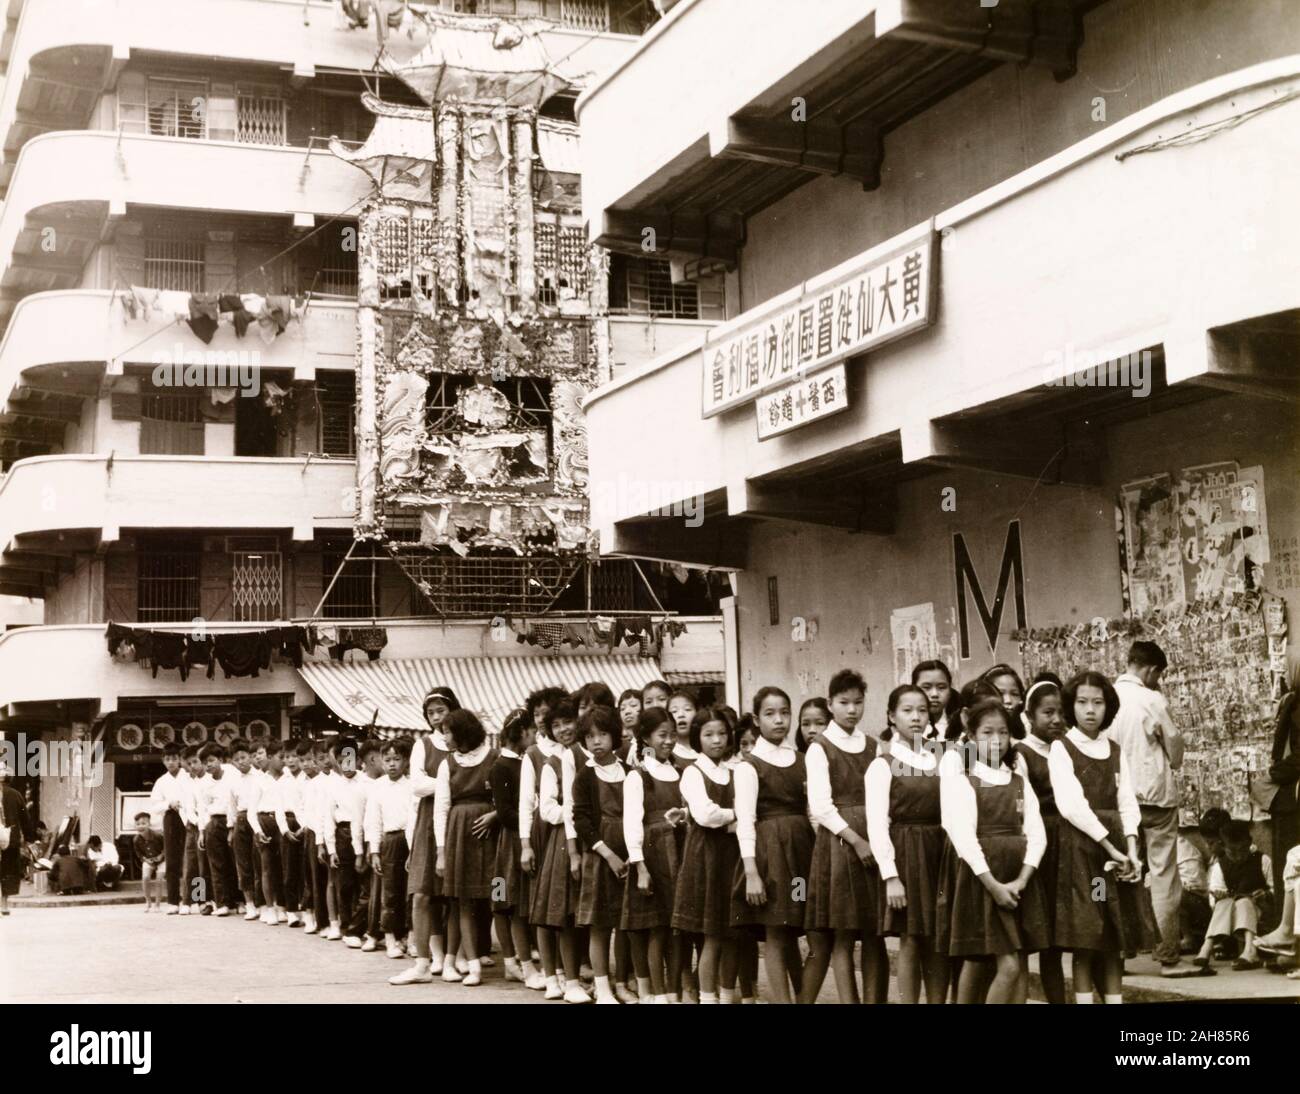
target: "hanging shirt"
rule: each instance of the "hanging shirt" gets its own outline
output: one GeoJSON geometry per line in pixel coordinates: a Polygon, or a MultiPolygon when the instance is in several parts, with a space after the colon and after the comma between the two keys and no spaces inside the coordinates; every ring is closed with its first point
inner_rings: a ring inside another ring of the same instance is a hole
{"type": "MultiPolygon", "coordinates": [[[[733,767],[734,793],[734,810],[736,822],[736,833],[742,858],[752,858],[756,853],[757,803],[760,789],[758,772],[753,765],[743,760],[733,767]]],[[[792,766],[796,761],[799,752],[792,746],[773,744],[761,736],[753,747],[752,756],[775,767],[786,768],[792,766]]]]}
{"type": "Polygon", "coordinates": [[[650,755],[642,761],[641,770],[633,769],[624,781],[623,833],[628,853],[627,862],[631,864],[644,861],[644,810],[645,788],[643,780],[648,778],[667,783],[677,783],[680,778],[678,771],[671,763],[662,763],[650,755]]]}

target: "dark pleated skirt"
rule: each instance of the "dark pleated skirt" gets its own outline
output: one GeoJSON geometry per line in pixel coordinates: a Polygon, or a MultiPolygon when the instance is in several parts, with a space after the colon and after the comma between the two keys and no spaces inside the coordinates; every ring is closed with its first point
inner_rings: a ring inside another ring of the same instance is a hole
{"type": "Polygon", "coordinates": [[[644,930],[670,927],[680,869],[684,833],[681,825],[674,829],[665,820],[645,825],[642,851],[645,864],[651,879],[651,891],[646,895],[637,888],[635,867],[631,868],[625,891],[620,928],[628,930],[644,930]]]}
{"type": "MultiPolygon", "coordinates": [[[[858,931],[870,935],[879,934],[879,874],[876,867],[864,868],[853,848],[819,825],[814,842],[805,923],[805,929],[858,931]]],[[[866,839],[865,806],[840,807],[839,814],[851,828],[866,839]]]]}
{"type": "MultiPolygon", "coordinates": [[[[944,850],[941,872],[942,882],[936,903],[937,932],[935,938],[936,949],[952,956],[992,956],[1041,950],[1048,939],[1046,900],[1036,873],[1021,894],[1019,906],[1013,912],[999,907],[968,865],[947,845],[944,850]]],[[[1006,884],[1019,876],[1027,843],[1023,834],[980,836],[979,841],[993,878],[1006,884]]]]}
{"type": "MultiPolygon", "coordinates": [[[[1142,938],[1137,884],[1116,882],[1114,874],[1103,869],[1109,857],[1098,843],[1063,820],[1059,826],[1054,936],[1055,945],[1062,949],[1124,953],[1136,950],[1142,938]]],[[[1096,815],[1109,832],[1112,843],[1121,848],[1126,846],[1118,811],[1095,810],[1096,815]]]]}
{"type": "Polygon", "coordinates": [[[419,799],[410,856],[411,864],[408,874],[408,889],[409,893],[433,897],[443,897],[443,881],[436,874],[436,842],[433,829],[433,814],[434,796],[419,799]]]}
{"type": "Polygon", "coordinates": [[[893,824],[890,833],[895,851],[895,865],[905,890],[907,904],[904,909],[888,908],[885,882],[880,882],[878,912],[882,935],[934,938],[937,931],[936,904],[941,882],[941,872],[947,839],[940,824],[893,824]]]}
{"type": "Polygon", "coordinates": [[[767,900],[762,906],[752,906],[745,900],[745,875],[743,862],[738,862],[732,888],[731,919],[732,926],[803,928],[814,843],[812,827],[805,815],[779,815],[760,819],[756,826],[755,866],[764,884],[767,900]]]}
{"type": "Polygon", "coordinates": [[[516,906],[520,913],[527,919],[531,918],[533,897],[536,886],[536,880],[540,873],[546,845],[546,827],[539,814],[535,810],[531,828],[530,844],[534,854],[534,874],[529,874],[520,869],[519,876],[519,890],[516,906]]]}
{"type": "Polygon", "coordinates": [[[496,842],[491,836],[480,839],[473,834],[472,827],[477,819],[492,810],[491,803],[482,801],[464,801],[451,804],[447,822],[447,844],[444,857],[443,896],[460,899],[489,899],[492,895],[492,884],[495,876],[496,842]]]}
{"type": "MultiPolygon", "coordinates": [[[[625,879],[616,876],[602,856],[588,850],[584,855],[576,918],[577,925],[611,929],[619,925],[625,893],[625,879]]],[[[601,839],[621,858],[626,860],[627,852],[623,834],[621,818],[602,818],[600,825],[601,839]]]]}
{"type": "Polygon", "coordinates": [[[692,934],[721,934],[729,929],[731,914],[731,894],[735,871],[739,861],[739,848],[735,835],[724,828],[706,828],[691,823],[686,836],[674,900],[671,926],[676,931],[692,934]]]}
{"type": "Polygon", "coordinates": [[[571,879],[567,843],[563,824],[545,826],[546,833],[544,849],[533,887],[530,921],[534,925],[553,928],[574,927],[579,884],[571,879]]]}
{"type": "Polygon", "coordinates": [[[497,835],[494,862],[494,878],[501,881],[500,890],[492,895],[504,897],[493,902],[493,912],[507,913],[526,906],[521,902],[526,876],[520,868],[521,842],[517,825],[503,826],[497,835]]]}

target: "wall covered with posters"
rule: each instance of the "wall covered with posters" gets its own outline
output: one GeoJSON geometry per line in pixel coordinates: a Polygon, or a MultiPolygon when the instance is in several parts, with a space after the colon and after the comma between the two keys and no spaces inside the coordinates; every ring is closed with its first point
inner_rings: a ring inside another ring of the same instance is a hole
{"type": "MultiPolygon", "coordinates": [[[[1279,679],[1295,672],[1298,659],[1294,623],[1287,635],[1268,635],[1264,604],[1274,601],[1290,621],[1300,618],[1300,478],[1300,437],[1293,405],[1222,394],[1198,403],[1112,426],[1106,432],[1102,486],[1054,485],[972,471],[947,470],[898,484],[899,508],[894,536],[856,535],[812,525],[754,523],[748,534],[748,566],[739,576],[738,609],[742,696],[767,683],[783,686],[796,698],[823,694],[830,674],[847,664],[863,670],[869,682],[867,726],[883,727],[885,695],[923,649],[937,651],[963,682],[997,661],[1037,669],[1039,650],[1022,659],[1017,627],[1015,566],[1007,572],[1000,614],[995,610],[1012,522],[1018,522],[1026,627],[1035,633],[1060,627],[1088,637],[1094,620],[1131,622],[1125,598],[1141,587],[1142,606],[1176,603],[1166,590],[1206,585],[1239,606],[1223,616],[1223,597],[1210,613],[1184,618],[1182,600],[1162,640],[1183,663],[1170,679],[1174,702],[1193,737],[1189,770],[1208,772],[1195,789],[1243,809],[1244,771],[1261,738],[1279,679]],[[969,657],[961,657],[962,637],[957,598],[957,536],[970,561],[965,588],[969,657]],[[1124,502],[1155,480],[1132,506],[1144,569],[1124,550],[1124,502]],[[815,638],[793,642],[790,620],[817,616],[815,638]],[[769,622],[767,579],[778,577],[781,621],[769,622]],[[974,585],[996,624],[994,643],[989,643],[974,585]],[[946,488],[955,489],[955,512],[942,505],[946,488]],[[1221,691],[1212,705],[1200,701],[1221,691]]],[[[1112,647],[1083,640],[1049,658],[1059,673],[1093,665],[1115,672],[1112,647]]]]}

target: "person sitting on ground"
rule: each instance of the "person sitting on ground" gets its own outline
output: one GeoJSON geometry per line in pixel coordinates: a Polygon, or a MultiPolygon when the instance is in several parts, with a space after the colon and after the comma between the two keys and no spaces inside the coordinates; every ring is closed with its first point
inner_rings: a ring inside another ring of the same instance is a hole
{"type": "Polygon", "coordinates": [[[145,912],[161,909],[157,878],[164,875],[164,844],[162,834],[151,828],[151,814],[145,810],[135,814],[135,825],[134,850],[141,864],[142,885],[146,903],[145,912]]]}
{"type": "Polygon", "coordinates": [[[1269,898],[1269,876],[1272,868],[1267,857],[1253,847],[1249,822],[1231,819],[1224,828],[1222,854],[1216,857],[1210,868],[1209,887],[1213,908],[1205,940],[1194,964],[1209,967],[1214,940],[1236,937],[1241,943],[1240,955],[1232,963],[1234,970],[1259,969],[1262,963],[1255,946],[1260,904],[1269,898]]]}
{"type": "Polygon", "coordinates": [[[1180,906],[1181,950],[1185,953],[1197,954],[1203,944],[1210,919],[1212,902],[1209,897],[1209,866],[1222,849],[1221,839],[1223,827],[1231,818],[1225,810],[1212,807],[1203,813],[1196,828],[1180,831],[1177,843],[1177,863],[1183,890],[1180,906]]]}
{"type": "Polygon", "coordinates": [[[79,894],[93,887],[93,874],[84,855],[84,849],[80,842],[80,823],[77,806],[73,804],[68,815],[62,818],[51,838],[48,856],[50,864],[49,885],[54,893],[66,895],[79,894]]]}
{"type": "Polygon", "coordinates": [[[93,871],[93,891],[115,891],[124,871],[119,861],[116,847],[111,843],[106,846],[98,835],[92,835],[87,841],[86,856],[93,871]]]}

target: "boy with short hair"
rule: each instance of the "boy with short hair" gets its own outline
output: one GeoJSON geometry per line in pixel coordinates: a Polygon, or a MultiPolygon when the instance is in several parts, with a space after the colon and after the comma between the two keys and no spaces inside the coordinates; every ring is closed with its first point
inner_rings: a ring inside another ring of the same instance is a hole
{"type": "Polygon", "coordinates": [[[281,881],[284,905],[287,913],[287,925],[291,928],[304,927],[304,917],[310,917],[304,898],[304,843],[306,834],[302,820],[304,816],[302,761],[303,751],[310,751],[309,742],[285,745],[283,753],[285,769],[279,781],[275,813],[276,825],[280,835],[281,881]]]}
{"type": "Polygon", "coordinates": [[[329,940],[329,925],[334,916],[336,897],[330,882],[328,854],[324,842],[324,814],[329,785],[333,775],[329,746],[323,741],[312,742],[310,754],[310,767],[304,767],[304,773],[310,778],[304,785],[305,806],[310,819],[311,839],[311,854],[306,864],[311,876],[313,900],[313,918],[320,937],[329,940]]]}
{"type": "Polygon", "coordinates": [[[364,855],[364,810],[365,800],[363,784],[357,781],[358,746],[352,738],[340,737],[335,739],[330,753],[338,769],[326,785],[323,810],[324,848],[328,856],[330,883],[336,894],[336,907],[327,936],[329,940],[343,939],[348,948],[361,949],[364,922],[360,920],[357,897],[357,860],[364,855]]]}
{"type": "Polygon", "coordinates": [[[243,898],[246,921],[258,920],[261,914],[256,899],[256,868],[254,858],[254,836],[251,818],[256,816],[258,800],[260,796],[260,778],[253,770],[253,751],[247,741],[237,738],[230,745],[230,757],[233,768],[233,793],[235,804],[233,847],[239,890],[243,898]]]}
{"type": "MultiPolygon", "coordinates": [[[[362,952],[375,952],[383,935],[380,924],[382,901],[382,879],[369,868],[371,856],[380,850],[377,844],[373,847],[366,846],[357,860],[358,884],[358,919],[364,926],[362,952]]],[[[363,790],[363,819],[371,796],[384,774],[381,752],[382,741],[372,737],[361,742],[358,753],[359,761],[357,779],[363,790]]]]}
{"type": "Polygon", "coordinates": [[[1259,914],[1259,904],[1270,898],[1269,879],[1272,871],[1269,859],[1253,847],[1249,822],[1231,819],[1223,828],[1223,851],[1210,866],[1209,888],[1213,909],[1203,945],[1194,963],[1202,967],[1209,967],[1213,941],[1236,937],[1241,942],[1240,954],[1233,962],[1232,969],[1241,971],[1257,969],[1263,966],[1255,946],[1259,914]]]}
{"type": "Polygon", "coordinates": [[[229,843],[231,821],[235,814],[234,784],[237,773],[232,776],[233,769],[225,766],[226,751],[219,743],[211,742],[202,748],[200,755],[206,771],[199,785],[198,798],[199,850],[207,854],[212,886],[211,894],[216,904],[216,917],[230,916],[232,904],[237,898],[235,866],[229,843]]]}
{"type": "Polygon", "coordinates": [[[119,861],[116,846],[111,843],[105,845],[99,835],[91,835],[87,841],[86,848],[86,857],[90,864],[93,875],[93,891],[116,891],[124,871],[119,861]]]}
{"type": "Polygon", "coordinates": [[[288,780],[284,772],[283,747],[280,741],[271,741],[265,747],[265,767],[261,774],[261,787],[254,831],[260,846],[261,870],[261,885],[265,909],[261,918],[265,925],[277,925],[288,922],[282,884],[282,835],[277,821],[283,784],[288,780]]]}
{"type": "Polygon", "coordinates": [[[210,914],[212,889],[211,876],[208,869],[206,853],[199,850],[201,830],[198,813],[199,784],[204,776],[204,765],[200,755],[200,745],[186,746],[182,753],[183,768],[180,780],[182,792],[182,816],[186,831],[184,850],[179,915],[210,914]]]}
{"type": "MultiPolygon", "coordinates": [[[[170,879],[171,872],[164,864],[166,853],[166,831],[161,835],[151,827],[151,816],[149,812],[141,811],[134,816],[135,827],[134,851],[141,864],[142,886],[146,902],[145,913],[159,907],[157,891],[156,875],[161,871],[170,879]]],[[[166,914],[175,914],[169,899],[166,914]]]]}
{"type": "Polygon", "coordinates": [[[172,741],[163,748],[162,755],[165,772],[155,780],[150,799],[150,812],[153,823],[160,827],[165,859],[166,915],[179,914],[181,899],[181,882],[186,839],[186,828],[184,816],[186,792],[183,780],[181,746],[172,741]]]}
{"type": "Polygon", "coordinates": [[[408,930],[406,913],[407,893],[406,861],[409,854],[406,830],[411,817],[412,797],[409,778],[404,772],[410,749],[406,742],[400,739],[387,742],[382,746],[381,754],[385,776],[373,785],[367,801],[365,819],[365,836],[371,857],[372,874],[381,882],[381,896],[378,900],[381,926],[388,958],[399,959],[407,955],[401,941],[408,930]]]}

